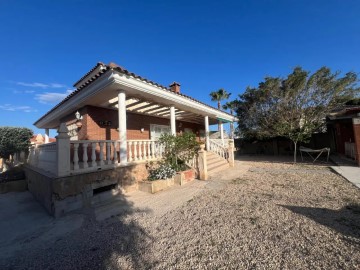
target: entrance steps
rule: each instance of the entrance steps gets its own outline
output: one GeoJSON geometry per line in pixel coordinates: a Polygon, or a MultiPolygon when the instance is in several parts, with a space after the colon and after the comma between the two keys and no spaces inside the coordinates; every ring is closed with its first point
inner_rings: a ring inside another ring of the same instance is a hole
{"type": "Polygon", "coordinates": [[[228,161],[225,159],[210,151],[208,151],[207,154],[207,164],[208,174],[210,175],[216,172],[218,172],[226,169],[230,167],[228,161]]]}

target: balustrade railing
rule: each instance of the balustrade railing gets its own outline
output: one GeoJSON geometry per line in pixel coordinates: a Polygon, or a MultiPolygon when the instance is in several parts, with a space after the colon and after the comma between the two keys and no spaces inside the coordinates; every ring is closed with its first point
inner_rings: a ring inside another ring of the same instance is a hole
{"type": "Polygon", "coordinates": [[[71,162],[70,171],[75,172],[79,172],[95,170],[105,167],[115,167],[120,164],[119,157],[120,142],[116,140],[82,140],[78,141],[70,141],[70,160],[71,162]]]}
{"type": "Polygon", "coordinates": [[[209,140],[218,144],[218,145],[222,145],[222,146],[227,148],[230,142],[232,142],[234,145],[234,139],[211,139],[209,140]]]}
{"type": "Polygon", "coordinates": [[[128,140],[127,143],[128,158],[128,162],[144,161],[151,160],[159,159],[163,157],[164,149],[163,145],[159,144],[158,141],[154,140],[128,140]]]}
{"type": "MultiPolygon", "coordinates": [[[[120,141],[116,140],[84,140],[82,141],[70,141],[70,151],[71,161],[70,172],[76,172],[93,171],[102,168],[116,167],[122,165],[120,162],[120,141]]],[[[128,155],[127,160],[129,162],[138,162],[158,159],[162,158],[164,150],[162,145],[160,145],[156,140],[127,140],[127,151],[128,155]]]]}
{"type": "Polygon", "coordinates": [[[56,171],[57,165],[56,150],[57,150],[56,146],[56,142],[52,143],[51,143],[33,146],[30,148],[27,162],[31,165],[38,168],[51,173],[55,173],[56,171]]]}
{"type": "MultiPolygon", "coordinates": [[[[228,147],[223,145],[221,138],[220,140],[216,139],[210,139],[209,142],[210,148],[209,150],[221,157],[225,159],[228,159],[229,155],[228,151],[228,147]]],[[[226,142],[229,140],[225,140],[226,142]]]]}

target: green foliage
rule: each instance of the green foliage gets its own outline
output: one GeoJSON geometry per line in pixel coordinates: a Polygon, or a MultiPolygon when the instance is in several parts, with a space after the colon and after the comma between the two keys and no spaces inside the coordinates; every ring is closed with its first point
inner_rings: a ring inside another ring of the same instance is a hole
{"type": "Polygon", "coordinates": [[[332,73],[329,68],[323,67],[311,74],[300,67],[296,67],[285,79],[277,77],[266,77],[264,82],[261,82],[257,88],[252,88],[248,87],[244,93],[239,96],[237,111],[238,117],[240,119],[238,130],[239,135],[244,138],[256,138],[260,139],[281,136],[287,137],[295,143],[295,150],[297,142],[304,142],[308,141],[314,132],[320,132],[324,130],[326,126],[325,118],[332,110],[359,95],[359,87],[355,86],[358,81],[356,74],[351,72],[339,78],[339,72],[332,73]]]}
{"type": "Polygon", "coordinates": [[[30,139],[33,135],[33,131],[27,128],[11,127],[0,127],[0,157],[6,159],[8,159],[10,155],[12,155],[15,153],[28,150],[28,149],[30,145],[30,139]]]}
{"type": "Polygon", "coordinates": [[[352,106],[356,106],[360,105],[360,98],[354,98],[356,99],[352,99],[347,102],[346,101],[346,105],[352,106]]]}
{"type": "Polygon", "coordinates": [[[171,167],[177,171],[185,170],[186,166],[185,163],[192,159],[196,156],[199,149],[199,144],[196,140],[195,134],[190,132],[186,132],[181,135],[175,136],[168,134],[164,134],[160,136],[159,142],[165,146],[164,154],[165,162],[171,166],[171,167]]]}
{"type": "Polygon", "coordinates": [[[238,100],[235,100],[227,102],[221,107],[225,110],[230,110],[230,114],[233,115],[233,112],[238,108],[239,104],[238,105],[238,100]]]}
{"type": "Polygon", "coordinates": [[[213,101],[217,101],[218,105],[218,108],[220,111],[221,107],[221,102],[222,100],[226,100],[230,97],[231,93],[229,93],[224,89],[222,88],[217,91],[214,91],[210,93],[211,100],[213,101]]]}

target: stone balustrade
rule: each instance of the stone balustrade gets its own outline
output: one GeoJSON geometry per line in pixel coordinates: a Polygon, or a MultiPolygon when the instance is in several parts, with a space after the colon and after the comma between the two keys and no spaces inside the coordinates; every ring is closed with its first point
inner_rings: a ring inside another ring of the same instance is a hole
{"type": "Polygon", "coordinates": [[[67,133],[66,127],[62,126],[59,129],[59,134],[55,143],[44,144],[35,146],[30,149],[28,160],[29,165],[58,176],[65,176],[75,174],[79,174],[98,170],[114,168],[120,166],[125,166],[129,164],[161,159],[163,157],[164,147],[155,140],[127,140],[127,161],[122,163],[120,161],[121,144],[119,140],[83,140],[71,141],[67,133]]]}

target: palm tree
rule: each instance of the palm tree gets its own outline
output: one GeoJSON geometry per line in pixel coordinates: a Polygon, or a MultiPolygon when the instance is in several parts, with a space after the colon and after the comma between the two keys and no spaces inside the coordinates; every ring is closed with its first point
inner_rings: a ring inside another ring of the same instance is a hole
{"type": "MultiPolygon", "coordinates": [[[[234,111],[238,108],[239,104],[239,102],[237,99],[232,101],[227,102],[222,106],[224,110],[230,110],[230,114],[233,115],[234,111]]],[[[233,140],[234,137],[234,126],[233,122],[230,122],[230,135],[233,140]]]]}
{"type": "Polygon", "coordinates": [[[217,101],[219,111],[221,108],[221,102],[222,100],[226,100],[230,97],[231,93],[229,93],[224,89],[222,88],[217,91],[214,91],[210,93],[211,99],[211,101],[217,101]]]}
{"type": "MultiPolygon", "coordinates": [[[[221,102],[222,100],[226,100],[230,97],[231,93],[229,93],[224,89],[222,88],[217,91],[214,91],[210,93],[211,99],[213,101],[217,101],[218,109],[221,110],[221,102]]],[[[218,127],[218,131],[220,131],[220,125],[221,121],[219,121],[218,127]]]]}
{"type": "Polygon", "coordinates": [[[238,100],[232,100],[234,101],[227,102],[221,107],[225,110],[230,110],[230,114],[233,115],[234,110],[236,110],[238,106],[238,100]]]}

